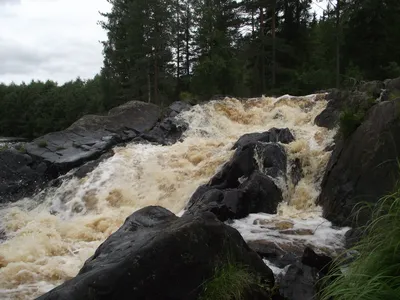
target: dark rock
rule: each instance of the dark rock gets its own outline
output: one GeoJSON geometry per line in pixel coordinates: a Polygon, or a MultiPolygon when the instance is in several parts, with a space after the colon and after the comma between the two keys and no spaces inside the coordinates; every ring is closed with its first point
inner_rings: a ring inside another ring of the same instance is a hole
{"type": "Polygon", "coordinates": [[[277,206],[282,200],[282,193],[271,178],[286,177],[287,159],[286,154],[284,149],[281,145],[273,143],[264,143],[258,142],[248,144],[238,148],[230,162],[224,165],[221,170],[212,178],[208,184],[198,188],[189,201],[187,208],[187,213],[194,214],[197,212],[210,211],[214,212],[220,220],[226,220],[230,218],[242,218],[251,213],[259,212],[276,213],[277,206]]]}
{"type": "Polygon", "coordinates": [[[242,184],[236,189],[230,189],[220,190],[207,186],[203,186],[198,189],[192,197],[187,208],[186,214],[195,214],[208,211],[214,213],[220,221],[224,221],[231,219],[238,219],[246,217],[248,214],[261,212],[272,213],[276,213],[276,209],[278,205],[282,200],[282,194],[270,177],[267,176],[256,170],[251,177],[242,184]]]}
{"type": "Polygon", "coordinates": [[[329,101],[325,110],[324,110],[315,118],[314,123],[318,126],[327,128],[332,129],[336,127],[339,123],[340,115],[342,111],[347,110],[357,113],[361,112],[364,113],[373,106],[376,102],[377,96],[371,93],[368,87],[367,83],[365,83],[365,87],[360,87],[357,89],[349,91],[345,91],[336,89],[331,90],[329,94],[325,98],[329,101]]]}
{"type": "Polygon", "coordinates": [[[294,264],[289,266],[285,274],[280,281],[280,294],[288,300],[307,300],[316,299],[317,291],[316,285],[319,279],[317,270],[298,262],[294,264]]]}
{"type": "Polygon", "coordinates": [[[295,139],[294,137],[288,128],[281,129],[273,128],[268,131],[261,133],[252,133],[243,135],[234,145],[233,148],[234,149],[241,147],[257,142],[271,142],[275,143],[280,142],[286,144],[292,143],[295,139]]]}
{"type": "Polygon", "coordinates": [[[114,153],[112,150],[102,155],[97,159],[93,161],[91,161],[78,168],[73,174],[73,176],[75,176],[79,178],[83,178],[89,173],[93,171],[99,164],[107,159],[111,158],[114,154],[114,153]]]}
{"type": "Polygon", "coordinates": [[[293,243],[284,243],[286,242],[278,243],[275,241],[263,239],[264,240],[256,240],[248,241],[248,244],[251,249],[258,253],[261,257],[266,259],[273,264],[279,268],[283,268],[291,264],[293,264],[301,258],[303,250],[303,246],[300,246],[293,243]]]}
{"type": "Polygon", "coordinates": [[[286,176],[287,160],[285,150],[280,144],[270,143],[267,144],[259,142],[251,143],[237,149],[231,160],[226,164],[223,167],[210,181],[209,185],[220,189],[227,188],[235,188],[239,186],[242,178],[247,178],[255,171],[261,167],[263,172],[264,173],[274,178],[281,176],[286,176]]]}
{"type": "Polygon", "coordinates": [[[257,213],[261,212],[273,214],[277,213],[277,207],[279,203],[283,201],[282,193],[272,180],[271,178],[265,175],[259,171],[255,171],[248,180],[247,180],[239,186],[239,190],[243,192],[241,201],[242,209],[241,215],[244,215],[244,217],[251,213],[257,213]]]}
{"type": "Polygon", "coordinates": [[[337,143],[326,169],[322,185],[322,190],[317,203],[322,206],[324,211],[324,216],[338,226],[349,225],[364,225],[369,220],[370,216],[367,210],[360,210],[357,216],[357,221],[352,218],[357,211],[359,202],[365,202],[375,203],[384,195],[392,191],[398,178],[398,149],[400,149],[400,100],[394,100],[380,103],[374,106],[367,115],[364,121],[348,139],[337,143]]]}
{"type": "Polygon", "coordinates": [[[393,92],[394,91],[400,91],[400,77],[393,79],[386,80],[384,83],[386,89],[393,92]]]}
{"type": "Polygon", "coordinates": [[[36,161],[30,156],[20,152],[12,148],[0,151],[0,203],[17,200],[30,195],[42,187],[47,178],[46,174],[47,168],[45,164],[36,161]]]}
{"type": "Polygon", "coordinates": [[[177,113],[178,114],[184,111],[185,111],[189,110],[192,106],[189,104],[185,102],[181,101],[177,101],[173,103],[169,106],[170,113],[169,111],[168,114],[169,115],[173,112],[177,113]]]}
{"type": "Polygon", "coordinates": [[[363,236],[363,230],[359,228],[353,228],[346,232],[345,237],[345,245],[346,249],[348,249],[352,248],[360,241],[363,236]]]}
{"type": "Polygon", "coordinates": [[[296,186],[304,176],[304,175],[301,162],[299,158],[297,158],[293,160],[290,165],[290,174],[291,180],[294,186],[296,186]]]}
{"type": "Polygon", "coordinates": [[[321,112],[315,119],[314,123],[318,126],[320,127],[324,127],[329,129],[333,129],[337,124],[339,119],[340,114],[340,110],[336,109],[328,104],[328,107],[321,112]]]}
{"type": "Polygon", "coordinates": [[[164,115],[164,119],[160,122],[150,131],[148,133],[142,134],[142,138],[153,143],[164,145],[172,144],[179,140],[184,132],[188,129],[188,125],[179,118],[175,118],[178,114],[191,108],[191,105],[182,101],[178,101],[171,104],[164,115]]]}
{"type": "Polygon", "coordinates": [[[162,207],[147,207],[136,212],[127,218],[123,226],[106,240],[86,262],[76,277],[37,299],[72,299],[76,300],[105,299],[164,299],[185,300],[198,299],[203,290],[203,284],[214,275],[215,270],[227,263],[246,265],[249,271],[260,278],[267,288],[254,287],[250,290],[244,291],[245,299],[268,299],[260,295],[270,296],[263,293],[274,285],[274,280],[272,272],[255,253],[249,248],[236,230],[216,220],[213,214],[207,213],[195,216],[184,216],[179,218],[162,207]]]}
{"type": "Polygon", "coordinates": [[[319,272],[325,275],[327,275],[329,272],[331,268],[333,263],[333,259],[330,257],[325,255],[321,255],[316,253],[309,247],[307,247],[304,251],[302,258],[302,262],[303,264],[316,269],[319,272]]]}
{"type": "Polygon", "coordinates": [[[151,129],[156,123],[160,117],[161,113],[160,108],[152,104],[136,101],[132,101],[110,110],[107,116],[89,115],[83,117],[64,131],[50,133],[37,139],[31,143],[26,144],[26,149],[28,154],[46,162],[50,167],[54,177],[81,165],[85,162],[96,159],[102,154],[118,143],[128,141],[136,137],[138,133],[142,133],[151,129]]]}
{"type": "Polygon", "coordinates": [[[364,92],[369,95],[370,95],[375,99],[380,97],[382,91],[385,87],[385,84],[381,81],[368,81],[370,82],[365,82],[361,84],[358,88],[359,91],[364,92]]]}
{"type": "Polygon", "coordinates": [[[250,213],[262,212],[269,213],[276,213],[278,204],[282,201],[282,193],[273,181],[274,178],[282,177],[286,181],[287,159],[284,147],[276,142],[288,143],[294,140],[294,138],[288,129],[278,129],[274,128],[267,132],[251,134],[247,134],[241,137],[235,145],[236,150],[231,160],[223,166],[219,172],[210,179],[209,183],[198,188],[192,196],[188,203],[186,214],[195,214],[199,212],[209,211],[214,213],[221,221],[246,217],[250,213]]]}

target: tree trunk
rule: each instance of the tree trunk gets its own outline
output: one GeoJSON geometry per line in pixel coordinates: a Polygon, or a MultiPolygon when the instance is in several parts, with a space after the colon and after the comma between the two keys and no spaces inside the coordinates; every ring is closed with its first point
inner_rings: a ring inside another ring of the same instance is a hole
{"type": "Polygon", "coordinates": [[[264,24],[264,11],[263,7],[260,7],[260,30],[262,51],[261,56],[261,93],[265,93],[265,44],[264,39],[265,35],[264,24]]]}
{"type": "Polygon", "coordinates": [[[341,5],[340,0],[337,0],[336,11],[336,88],[339,88],[340,86],[340,3],[341,5]]]}
{"type": "Polygon", "coordinates": [[[187,3],[186,12],[185,37],[186,47],[185,52],[186,50],[186,75],[189,76],[190,72],[190,30],[190,8],[187,3]]]}
{"type": "Polygon", "coordinates": [[[272,31],[272,87],[275,87],[276,81],[276,32],[275,34],[276,28],[276,0],[273,0],[272,13],[272,27],[271,25],[272,31]]]}
{"type": "Polygon", "coordinates": [[[148,77],[147,75],[148,79],[148,103],[152,102],[151,101],[151,83],[150,74],[148,71],[148,77]]]}
{"type": "Polygon", "coordinates": [[[157,51],[155,48],[154,63],[154,103],[158,105],[159,104],[158,99],[158,71],[159,73],[158,66],[157,51]]]}

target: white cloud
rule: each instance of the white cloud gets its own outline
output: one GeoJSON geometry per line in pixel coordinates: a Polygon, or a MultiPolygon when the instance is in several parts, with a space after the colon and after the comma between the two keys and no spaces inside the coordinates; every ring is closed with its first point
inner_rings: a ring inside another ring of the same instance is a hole
{"type": "Polygon", "coordinates": [[[0,0],[0,55],[0,82],[8,83],[12,81],[19,83],[23,81],[28,82],[33,79],[47,80],[48,79],[55,80],[61,83],[74,79],[79,76],[84,79],[93,77],[100,69],[102,65],[102,46],[99,41],[106,39],[106,33],[97,23],[101,18],[99,11],[106,12],[110,10],[110,6],[106,0],[0,0]]]}

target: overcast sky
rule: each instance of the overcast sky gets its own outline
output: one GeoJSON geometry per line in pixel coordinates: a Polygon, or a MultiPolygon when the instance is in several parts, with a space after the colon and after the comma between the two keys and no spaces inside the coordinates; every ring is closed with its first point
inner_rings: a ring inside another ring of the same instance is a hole
{"type": "MultiPolygon", "coordinates": [[[[102,46],[99,41],[106,39],[106,34],[97,23],[100,18],[99,11],[106,12],[111,8],[106,0],[0,0],[0,82],[11,83],[29,82],[33,79],[45,80],[49,79],[63,83],[79,76],[84,80],[92,77],[99,72],[102,65],[102,46]]],[[[315,9],[319,11],[318,7],[314,5],[315,9]]]]}

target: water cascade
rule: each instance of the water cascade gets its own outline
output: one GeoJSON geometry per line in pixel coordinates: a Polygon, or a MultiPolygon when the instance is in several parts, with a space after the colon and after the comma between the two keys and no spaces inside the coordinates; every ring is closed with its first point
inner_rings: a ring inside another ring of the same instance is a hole
{"type": "MultiPolygon", "coordinates": [[[[177,116],[190,125],[181,142],[168,146],[132,144],[114,149],[115,155],[104,161],[83,179],[66,175],[60,187],[47,189],[34,197],[3,206],[0,211],[1,229],[5,235],[0,245],[0,299],[31,299],[44,293],[61,283],[75,276],[85,261],[108,236],[121,226],[127,216],[137,209],[150,205],[160,205],[177,214],[182,213],[188,200],[197,187],[207,182],[232,155],[232,146],[243,134],[266,131],[273,127],[281,128],[288,127],[297,140],[285,146],[289,160],[300,159],[304,176],[295,187],[291,182],[276,181],[283,192],[284,200],[279,206],[277,215],[253,214],[242,220],[236,220],[230,225],[238,229],[247,241],[263,239],[282,245],[287,244],[313,245],[325,252],[333,252],[342,247],[342,237],[347,229],[334,229],[328,221],[323,219],[321,209],[314,204],[317,197],[324,170],[331,153],[325,149],[332,143],[335,132],[313,125],[314,118],[327,106],[323,95],[312,95],[304,97],[294,97],[286,95],[279,98],[257,98],[244,101],[228,98],[199,105],[177,116]],[[291,229],[300,234],[283,234],[281,229],[291,229]]],[[[275,272],[284,271],[272,266],[275,272]]]]}

